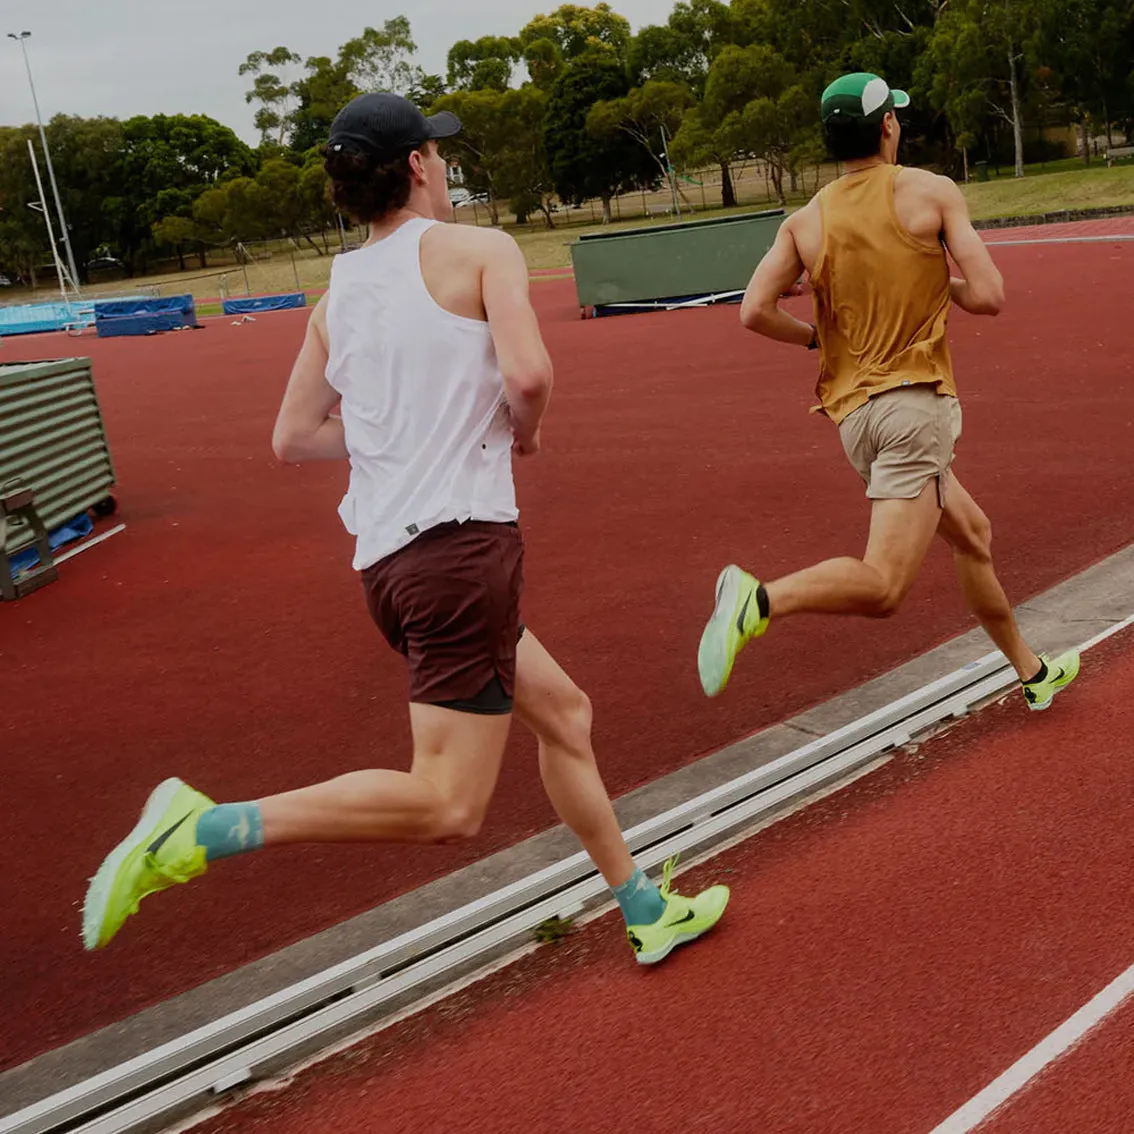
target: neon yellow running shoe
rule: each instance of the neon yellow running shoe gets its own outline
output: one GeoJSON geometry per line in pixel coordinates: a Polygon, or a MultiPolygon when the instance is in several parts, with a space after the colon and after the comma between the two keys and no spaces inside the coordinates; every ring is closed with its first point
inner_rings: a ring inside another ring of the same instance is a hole
{"type": "Polygon", "coordinates": [[[722,917],[731,893],[726,885],[714,885],[692,898],[687,898],[673,892],[671,888],[672,873],[678,859],[675,855],[665,863],[663,870],[663,882],[659,892],[667,904],[662,916],[652,924],[627,926],[627,935],[639,964],[654,964],[660,962],[676,947],[696,939],[713,928],[722,917]]]}
{"type": "Polygon", "coordinates": [[[213,801],[175,777],[163,782],[152,792],[134,829],[105,859],[89,885],[83,908],[83,939],[86,950],[102,948],[110,942],[129,916],[137,912],[141,898],[202,875],[206,870],[205,848],[195,842],[197,819],[202,812],[214,806],[213,801]]]}
{"type": "Polygon", "coordinates": [[[709,698],[718,695],[727,685],[737,654],[746,643],[764,634],[770,619],[760,616],[757,596],[759,581],[733,564],[723,570],[717,580],[715,608],[702,634],[698,654],[698,667],[703,690],[709,698]]]}
{"type": "Polygon", "coordinates": [[[1023,694],[1029,708],[1034,711],[1042,711],[1050,707],[1055,694],[1071,683],[1079,673],[1080,659],[1078,651],[1070,650],[1052,659],[1045,655],[1039,656],[1046,667],[1045,677],[1040,680],[1022,684],[1023,694]]]}

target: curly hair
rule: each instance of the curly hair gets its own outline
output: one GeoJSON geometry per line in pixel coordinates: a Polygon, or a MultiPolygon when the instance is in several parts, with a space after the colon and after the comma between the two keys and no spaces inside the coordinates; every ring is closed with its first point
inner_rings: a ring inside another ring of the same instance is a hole
{"type": "Polygon", "coordinates": [[[363,225],[405,206],[409,198],[413,182],[409,161],[411,154],[422,149],[427,142],[403,149],[393,156],[379,159],[358,150],[334,151],[324,147],[324,169],[330,179],[330,196],[338,211],[363,225]]]}

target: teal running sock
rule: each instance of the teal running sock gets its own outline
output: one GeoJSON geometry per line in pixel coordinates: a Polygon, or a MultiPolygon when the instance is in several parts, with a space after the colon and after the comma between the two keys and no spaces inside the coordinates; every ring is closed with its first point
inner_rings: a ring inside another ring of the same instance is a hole
{"type": "Polygon", "coordinates": [[[627,926],[652,924],[660,919],[666,909],[666,903],[656,885],[648,879],[641,869],[637,869],[625,883],[611,889],[618,902],[627,926]]]}
{"type": "Polygon", "coordinates": [[[261,848],[264,842],[262,816],[256,802],[217,805],[203,812],[198,819],[196,834],[196,842],[205,849],[207,862],[261,848]]]}

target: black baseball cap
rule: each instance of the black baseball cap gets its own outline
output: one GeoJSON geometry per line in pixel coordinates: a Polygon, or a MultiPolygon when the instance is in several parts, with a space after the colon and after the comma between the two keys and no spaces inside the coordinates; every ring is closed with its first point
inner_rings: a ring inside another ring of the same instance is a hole
{"type": "Polygon", "coordinates": [[[428,117],[409,99],[390,93],[368,93],[356,97],[339,112],[332,124],[327,147],[333,151],[352,150],[376,156],[392,155],[419,145],[429,140],[451,137],[460,131],[462,125],[456,115],[446,111],[428,117]]]}

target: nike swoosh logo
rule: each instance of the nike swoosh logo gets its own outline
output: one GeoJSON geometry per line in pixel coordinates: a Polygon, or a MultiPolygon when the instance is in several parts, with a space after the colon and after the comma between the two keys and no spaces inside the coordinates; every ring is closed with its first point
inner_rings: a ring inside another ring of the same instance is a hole
{"type": "Polygon", "coordinates": [[[149,845],[147,849],[147,853],[152,854],[156,854],[164,844],[177,829],[191,817],[192,812],[189,812],[171,826],[149,845]]]}
{"type": "Polygon", "coordinates": [[[746,617],[751,601],[753,595],[749,592],[742,607],[736,623],[737,630],[743,635],[746,631],[746,617]]]}
{"type": "Polygon", "coordinates": [[[1065,675],[1065,671],[1061,668],[1055,676],[1050,679],[1051,681],[1056,682],[1060,681],[1065,675]]]}
{"type": "Polygon", "coordinates": [[[696,915],[694,910],[688,910],[684,917],[681,918],[669,923],[669,927],[676,926],[685,923],[694,919],[696,915]]]}

